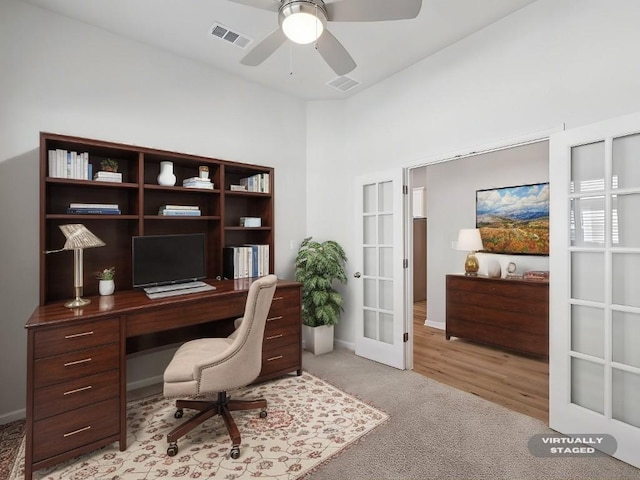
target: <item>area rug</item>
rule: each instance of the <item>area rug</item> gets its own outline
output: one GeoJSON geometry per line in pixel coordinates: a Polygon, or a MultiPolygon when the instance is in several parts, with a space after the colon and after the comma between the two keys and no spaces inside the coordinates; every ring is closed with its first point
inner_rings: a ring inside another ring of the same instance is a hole
{"type": "MultiPolygon", "coordinates": [[[[213,478],[230,480],[260,477],[273,479],[292,480],[303,476],[362,437],[388,419],[388,415],[306,372],[299,376],[285,377],[274,381],[248,387],[230,393],[233,398],[266,398],[268,403],[268,416],[262,420],[256,411],[232,412],[242,436],[241,455],[236,461],[229,457],[231,443],[221,418],[213,418],[178,441],[179,451],[173,458],[167,455],[166,433],[194,412],[186,409],[183,419],[174,419],[175,407],[173,401],[158,396],[129,403],[127,414],[128,438],[126,451],[120,452],[116,443],[56,466],[35,472],[34,479],[58,480],[105,479],[141,480],[164,478],[213,478]]],[[[16,480],[24,478],[24,440],[9,479],[16,480]]]]}

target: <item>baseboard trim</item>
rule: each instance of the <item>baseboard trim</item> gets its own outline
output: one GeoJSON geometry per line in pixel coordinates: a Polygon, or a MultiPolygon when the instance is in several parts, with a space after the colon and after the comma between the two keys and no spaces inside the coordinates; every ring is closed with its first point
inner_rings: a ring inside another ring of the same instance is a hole
{"type": "Polygon", "coordinates": [[[425,324],[426,326],[436,328],[441,330],[445,330],[446,326],[445,322],[437,322],[429,321],[428,318],[425,322],[425,324]]]}

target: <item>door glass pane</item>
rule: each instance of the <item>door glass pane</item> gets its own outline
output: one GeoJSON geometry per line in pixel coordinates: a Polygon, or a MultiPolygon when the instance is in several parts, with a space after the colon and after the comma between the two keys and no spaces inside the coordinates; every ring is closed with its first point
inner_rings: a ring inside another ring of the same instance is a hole
{"type": "Polygon", "coordinates": [[[602,414],[604,411],[604,366],[578,358],[571,357],[571,402],[591,410],[602,414]]]}
{"type": "Polygon", "coordinates": [[[393,247],[380,247],[379,251],[380,255],[380,277],[393,278],[393,247]]]}
{"type": "Polygon", "coordinates": [[[366,310],[366,308],[363,312],[364,316],[363,330],[363,337],[376,340],[377,338],[377,331],[376,324],[377,326],[376,316],[376,312],[371,310],[366,310]]]}
{"type": "Polygon", "coordinates": [[[604,310],[599,308],[594,308],[576,305],[572,305],[571,310],[571,349],[574,351],[602,358],[604,357],[604,310]]]}
{"type": "Polygon", "coordinates": [[[363,247],[363,274],[367,276],[377,276],[377,251],[376,247],[363,247]]]}
{"type": "Polygon", "coordinates": [[[380,293],[379,297],[380,299],[380,303],[379,308],[390,311],[394,310],[393,309],[393,281],[381,280],[379,282],[380,289],[380,293]]]}
{"type": "Polygon", "coordinates": [[[612,359],[616,362],[640,368],[640,315],[628,312],[612,311],[612,359]]]}
{"type": "Polygon", "coordinates": [[[640,134],[636,134],[613,139],[613,146],[612,171],[612,188],[635,188],[640,187],[640,161],[638,161],[640,154],[640,134]]]}
{"type": "Polygon", "coordinates": [[[376,280],[364,278],[363,281],[363,293],[364,307],[377,308],[376,289],[376,280]]]}
{"type": "Polygon", "coordinates": [[[376,216],[364,216],[363,219],[363,243],[366,245],[374,245],[377,243],[377,239],[376,216]]]}
{"type": "Polygon", "coordinates": [[[377,185],[373,184],[363,186],[363,213],[367,214],[376,213],[376,186],[377,185]]]}
{"type": "Polygon", "coordinates": [[[571,192],[576,193],[596,191],[600,191],[604,190],[604,160],[605,156],[604,141],[594,143],[571,148],[571,192]]]}
{"type": "Polygon", "coordinates": [[[380,313],[380,341],[390,344],[393,344],[393,316],[389,314],[384,313],[380,313]]]}
{"type": "Polygon", "coordinates": [[[604,253],[582,252],[571,252],[571,292],[572,298],[602,302],[604,301],[604,253]]]}
{"type": "Polygon", "coordinates": [[[379,215],[379,244],[389,245],[393,243],[393,215],[389,214],[379,215]]]}
{"type": "Polygon", "coordinates": [[[571,221],[572,232],[571,241],[572,246],[602,246],[605,242],[605,196],[594,196],[594,197],[574,199],[571,200],[571,221]]]}
{"type": "Polygon", "coordinates": [[[378,207],[380,212],[393,212],[393,182],[387,181],[379,184],[379,203],[378,207]]]}
{"type": "Polygon", "coordinates": [[[612,300],[613,304],[640,307],[640,254],[631,253],[627,254],[623,253],[614,253],[612,256],[612,300]]]}
{"type": "MultiPolygon", "coordinates": [[[[630,194],[626,195],[618,195],[612,197],[612,246],[627,247],[631,247],[635,248],[640,247],[640,224],[639,220],[640,204],[640,194],[630,194]]],[[[640,165],[640,158],[638,161],[640,165]]]]}
{"type": "Polygon", "coordinates": [[[640,428],[640,375],[625,371],[619,370],[614,368],[612,378],[612,414],[613,418],[635,426],[640,428]]]}

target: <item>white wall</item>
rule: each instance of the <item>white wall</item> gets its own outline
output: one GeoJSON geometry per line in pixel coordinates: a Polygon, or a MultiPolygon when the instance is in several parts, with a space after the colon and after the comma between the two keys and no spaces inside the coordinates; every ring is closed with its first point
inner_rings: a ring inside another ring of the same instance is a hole
{"type": "MultiPolygon", "coordinates": [[[[347,255],[354,256],[354,240],[342,231],[353,216],[352,184],[356,175],[402,166],[417,165],[453,154],[473,151],[479,145],[498,143],[558,127],[565,123],[568,128],[640,110],[640,96],[637,91],[640,64],[637,60],[637,47],[640,43],[640,2],[633,0],[539,0],[521,10],[348,100],[343,117],[331,132],[331,126],[325,126],[323,140],[328,143],[336,134],[344,144],[344,128],[348,129],[344,156],[323,155],[309,160],[309,171],[319,167],[341,173],[333,177],[332,195],[309,191],[307,209],[309,219],[333,217],[322,228],[323,237],[343,237],[347,255]]],[[[355,337],[354,319],[356,312],[349,286],[346,291],[346,311],[341,320],[340,339],[351,343],[355,337]]],[[[309,125],[324,114],[323,105],[317,104],[309,114],[309,125]]],[[[359,267],[350,264],[350,274],[359,267]]],[[[336,107],[327,104],[327,111],[336,107]]],[[[330,145],[324,151],[331,153],[330,145]]]]}
{"type": "MultiPolygon", "coordinates": [[[[288,248],[290,243],[299,243],[305,235],[305,123],[306,111],[304,103],[232,76],[116,36],[104,31],[13,0],[3,0],[0,4],[0,205],[0,223],[2,231],[0,238],[0,309],[2,321],[0,377],[5,388],[0,396],[0,424],[24,414],[26,383],[26,336],[24,325],[38,302],[38,266],[39,224],[38,161],[39,131],[46,131],[140,145],[275,167],[276,274],[291,279],[294,252],[288,248]]],[[[130,382],[161,374],[167,362],[152,355],[129,361],[130,382]]]]}

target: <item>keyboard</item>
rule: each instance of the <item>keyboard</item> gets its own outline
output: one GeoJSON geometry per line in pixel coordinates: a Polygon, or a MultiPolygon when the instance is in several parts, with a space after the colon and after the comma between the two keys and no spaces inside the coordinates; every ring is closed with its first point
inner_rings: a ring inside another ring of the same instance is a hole
{"type": "MultiPolygon", "coordinates": [[[[208,291],[215,290],[215,287],[203,282],[191,282],[185,285],[197,284],[198,285],[179,288],[167,289],[163,288],[159,290],[155,290],[159,287],[149,287],[149,290],[154,289],[154,290],[150,291],[145,290],[147,297],[151,299],[165,298],[168,297],[188,294],[208,291]]],[[[177,287],[177,285],[171,285],[171,287],[177,287]]]]}

